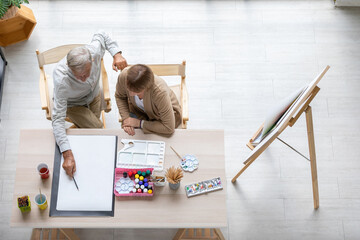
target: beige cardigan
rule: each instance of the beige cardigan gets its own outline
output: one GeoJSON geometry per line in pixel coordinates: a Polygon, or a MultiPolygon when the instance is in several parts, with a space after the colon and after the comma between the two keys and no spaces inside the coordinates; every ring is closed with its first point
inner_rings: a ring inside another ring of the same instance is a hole
{"type": "Polygon", "coordinates": [[[152,87],[145,90],[143,100],[145,112],[136,105],[135,101],[135,97],[130,97],[129,93],[126,86],[127,68],[120,73],[117,82],[115,96],[120,115],[123,120],[130,117],[130,112],[135,114],[140,119],[144,121],[143,126],[143,133],[155,133],[161,135],[168,136],[172,134],[177,126],[179,126],[181,122],[181,107],[174,93],[167,85],[165,81],[156,75],[154,75],[154,83],[152,87]]]}

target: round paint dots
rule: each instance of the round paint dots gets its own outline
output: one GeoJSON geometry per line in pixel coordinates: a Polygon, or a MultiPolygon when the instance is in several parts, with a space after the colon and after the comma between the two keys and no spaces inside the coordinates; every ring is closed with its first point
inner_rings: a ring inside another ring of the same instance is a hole
{"type": "Polygon", "coordinates": [[[137,177],[135,180],[135,183],[139,183],[139,179],[137,177]]]}
{"type": "Polygon", "coordinates": [[[139,181],[139,183],[138,181],[139,185],[143,185],[143,181],[139,181]]]}
{"type": "Polygon", "coordinates": [[[143,189],[145,188],[144,185],[141,185],[140,188],[143,189]]]}
{"type": "Polygon", "coordinates": [[[138,189],[140,186],[141,185],[137,184],[134,186],[138,189]]]}
{"type": "Polygon", "coordinates": [[[128,175],[127,172],[123,172],[123,177],[126,178],[127,178],[128,175]]]}
{"type": "Polygon", "coordinates": [[[146,176],[146,172],[142,172],[141,174],[144,178],[146,176]]]}
{"type": "Polygon", "coordinates": [[[137,173],[137,174],[141,175],[143,173],[139,170],[137,173]]]}
{"type": "Polygon", "coordinates": [[[144,183],[144,186],[147,187],[148,187],[148,183],[144,183]]]}
{"type": "Polygon", "coordinates": [[[139,178],[139,174],[135,174],[135,179],[138,179],[139,178]]]}
{"type": "Polygon", "coordinates": [[[145,188],[143,191],[145,193],[149,192],[147,191],[149,190],[145,188]]]}
{"type": "Polygon", "coordinates": [[[150,190],[149,188],[148,193],[151,194],[152,192],[151,188],[150,190]]]}
{"type": "Polygon", "coordinates": [[[146,172],[147,175],[150,175],[151,173],[150,169],[149,171],[148,169],[146,172]]]}
{"type": "Polygon", "coordinates": [[[148,179],[146,178],[145,177],[143,181],[146,183],[148,182],[148,179]]]}
{"type": "Polygon", "coordinates": [[[142,193],[142,189],[138,189],[137,191],[138,193],[142,193]]]}
{"type": "Polygon", "coordinates": [[[141,176],[139,178],[141,181],[145,179],[143,178],[145,177],[141,176]]]}
{"type": "Polygon", "coordinates": [[[129,171],[128,174],[129,177],[131,178],[133,174],[132,171],[129,171]]]}

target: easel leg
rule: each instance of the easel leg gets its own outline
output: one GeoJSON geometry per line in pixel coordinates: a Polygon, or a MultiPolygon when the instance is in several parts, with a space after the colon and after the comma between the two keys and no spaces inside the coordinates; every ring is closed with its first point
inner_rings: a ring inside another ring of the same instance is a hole
{"type": "Polygon", "coordinates": [[[308,136],[308,140],[310,159],[311,169],[312,181],[313,193],[314,209],[318,209],[319,207],[319,192],[318,188],[317,169],[316,160],[315,145],[313,128],[312,111],[311,106],[308,106],[306,110],[305,109],[306,116],[307,132],[308,136]]]}
{"type": "Polygon", "coordinates": [[[236,175],[231,181],[233,184],[239,176],[249,167],[256,158],[253,158],[253,159],[245,164],[245,165],[236,175]]]}

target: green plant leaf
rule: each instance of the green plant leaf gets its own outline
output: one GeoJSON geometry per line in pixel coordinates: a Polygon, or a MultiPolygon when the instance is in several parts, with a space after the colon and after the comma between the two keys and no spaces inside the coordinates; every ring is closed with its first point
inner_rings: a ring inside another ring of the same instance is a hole
{"type": "Polygon", "coordinates": [[[27,0],[0,0],[0,19],[4,16],[7,11],[11,6],[15,6],[19,8],[21,8],[21,4],[25,3],[29,4],[29,1],[27,0]]]}

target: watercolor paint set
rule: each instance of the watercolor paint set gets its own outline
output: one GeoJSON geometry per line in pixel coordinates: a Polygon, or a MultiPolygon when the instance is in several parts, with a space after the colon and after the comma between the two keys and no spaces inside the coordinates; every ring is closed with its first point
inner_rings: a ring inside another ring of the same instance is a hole
{"type": "Polygon", "coordinates": [[[185,190],[188,198],[189,197],[190,197],[206,193],[223,189],[220,177],[219,177],[212,179],[196,183],[188,185],[185,186],[185,190]]]}

